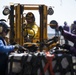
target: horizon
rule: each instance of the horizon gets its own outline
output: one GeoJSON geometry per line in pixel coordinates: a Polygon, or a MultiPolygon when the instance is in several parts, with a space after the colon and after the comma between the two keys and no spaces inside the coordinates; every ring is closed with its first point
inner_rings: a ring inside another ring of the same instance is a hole
{"type": "MultiPolygon", "coordinates": [[[[54,14],[52,15],[48,15],[47,17],[48,21],[47,19],[47,24],[49,24],[51,20],[56,20],[57,21],[59,26],[63,26],[64,24],[64,22],[65,20],[70,27],[71,25],[72,24],[75,19],[76,21],[76,9],[75,11],[76,7],[76,0],[47,0],[49,1],[45,0],[27,0],[29,1],[25,0],[26,1],[22,0],[24,1],[20,0],[14,0],[16,1],[12,0],[13,1],[11,2],[11,0],[7,0],[5,3],[5,0],[0,0],[0,4],[1,2],[0,7],[0,15],[1,13],[0,18],[2,19],[3,18],[7,20],[8,17],[3,15],[2,13],[2,9],[3,11],[4,6],[8,5],[9,7],[10,3],[16,3],[25,4],[44,4],[48,6],[48,7],[51,6],[53,8],[54,12],[54,14]]],[[[34,12],[36,11],[32,11],[34,14],[36,18],[36,22],[39,27],[39,12],[38,11],[34,12]]],[[[48,32],[50,32],[50,26],[48,29],[48,32]]]]}

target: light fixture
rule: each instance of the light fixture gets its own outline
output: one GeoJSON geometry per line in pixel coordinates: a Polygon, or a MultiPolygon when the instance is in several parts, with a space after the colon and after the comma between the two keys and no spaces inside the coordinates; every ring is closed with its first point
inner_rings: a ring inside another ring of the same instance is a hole
{"type": "Polygon", "coordinates": [[[49,7],[47,11],[48,13],[48,15],[53,15],[54,11],[52,8],[53,7],[49,7]]]}
{"type": "Polygon", "coordinates": [[[5,15],[5,16],[9,14],[10,12],[10,10],[8,6],[5,6],[4,10],[3,11],[3,15],[5,15]]]}

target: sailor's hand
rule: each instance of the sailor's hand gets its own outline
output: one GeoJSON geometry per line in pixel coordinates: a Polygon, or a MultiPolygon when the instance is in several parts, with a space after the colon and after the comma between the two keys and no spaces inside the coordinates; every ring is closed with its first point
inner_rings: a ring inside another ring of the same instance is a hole
{"type": "Polygon", "coordinates": [[[15,46],[15,49],[19,49],[20,47],[20,45],[18,44],[13,45],[15,46]]]}
{"type": "Polygon", "coordinates": [[[62,26],[59,26],[59,31],[61,32],[62,36],[64,32],[62,26]]]}
{"type": "Polygon", "coordinates": [[[63,44],[62,47],[64,49],[70,50],[71,46],[67,44],[63,44]]]}
{"type": "Polygon", "coordinates": [[[57,42],[59,39],[56,35],[53,39],[54,42],[57,42]]]}

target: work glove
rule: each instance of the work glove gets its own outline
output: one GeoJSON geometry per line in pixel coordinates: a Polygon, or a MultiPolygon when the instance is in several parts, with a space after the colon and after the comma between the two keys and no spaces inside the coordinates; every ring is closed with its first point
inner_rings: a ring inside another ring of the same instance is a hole
{"type": "Polygon", "coordinates": [[[38,50],[38,46],[34,45],[30,45],[32,46],[25,46],[25,49],[26,47],[29,51],[30,52],[36,52],[38,50]]]}
{"type": "Polygon", "coordinates": [[[62,47],[64,49],[70,50],[71,46],[67,44],[63,44],[62,47]]]}
{"type": "Polygon", "coordinates": [[[57,42],[59,38],[56,36],[53,38],[54,43],[55,42],[57,42]]]}
{"type": "Polygon", "coordinates": [[[22,47],[18,44],[13,45],[15,46],[15,49],[18,49],[22,47]]]}
{"type": "Polygon", "coordinates": [[[64,32],[63,30],[63,27],[61,26],[59,26],[59,30],[61,33],[62,36],[64,32]]]}
{"type": "Polygon", "coordinates": [[[23,47],[24,46],[22,46],[18,44],[17,45],[16,43],[15,48],[18,53],[23,53],[24,51],[28,51],[28,49],[23,47]]]}

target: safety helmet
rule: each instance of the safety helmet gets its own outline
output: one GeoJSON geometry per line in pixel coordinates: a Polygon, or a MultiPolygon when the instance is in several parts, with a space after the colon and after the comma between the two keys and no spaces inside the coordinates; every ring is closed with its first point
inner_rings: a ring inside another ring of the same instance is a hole
{"type": "Polygon", "coordinates": [[[7,34],[10,29],[8,25],[3,21],[0,21],[0,33],[6,32],[5,33],[7,34]]]}
{"type": "Polygon", "coordinates": [[[65,20],[64,24],[67,25],[67,22],[65,20]]]}
{"type": "Polygon", "coordinates": [[[76,24],[76,20],[75,19],[74,24],[76,24]]]}
{"type": "Polygon", "coordinates": [[[35,21],[35,17],[33,13],[31,12],[29,12],[27,13],[25,19],[26,17],[27,23],[29,21],[30,23],[30,19],[33,23],[35,21]]]}

